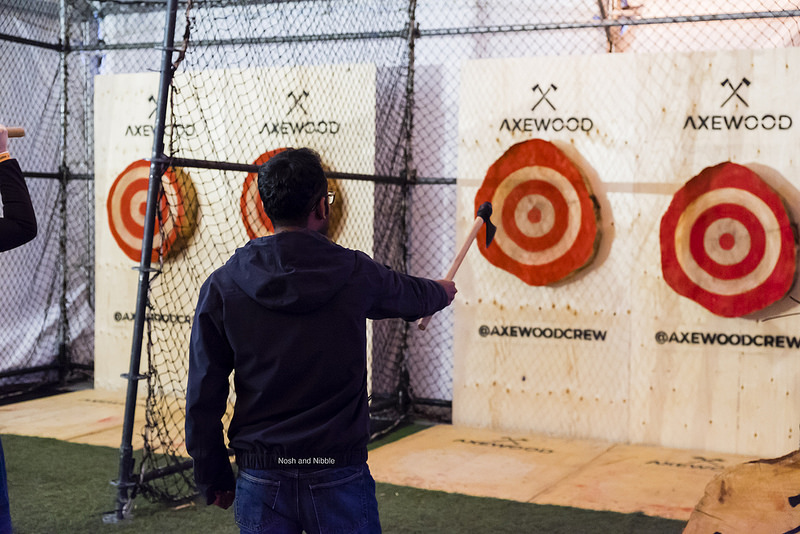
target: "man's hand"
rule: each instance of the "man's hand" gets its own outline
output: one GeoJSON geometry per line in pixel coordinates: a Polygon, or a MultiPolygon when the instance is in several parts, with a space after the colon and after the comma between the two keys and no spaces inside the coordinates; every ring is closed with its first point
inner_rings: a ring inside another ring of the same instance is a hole
{"type": "Polygon", "coordinates": [[[231,506],[234,501],[235,495],[235,491],[215,491],[216,498],[212,504],[219,507],[223,509],[227,509],[231,506]]]}
{"type": "Polygon", "coordinates": [[[436,280],[436,282],[440,284],[444,289],[447,294],[448,298],[448,305],[451,304],[457,292],[457,290],[454,281],[444,280],[436,280]]]}

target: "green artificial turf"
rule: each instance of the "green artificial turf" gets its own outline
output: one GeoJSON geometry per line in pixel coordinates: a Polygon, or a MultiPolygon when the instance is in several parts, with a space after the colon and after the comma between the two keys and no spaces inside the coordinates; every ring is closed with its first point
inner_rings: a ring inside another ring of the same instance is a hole
{"type": "Polygon", "coordinates": [[[611,512],[600,512],[559,506],[539,505],[496,499],[484,498],[384,484],[378,484],[377,492],[382,526],[386,533],[466,533],[597,534],[681,534],[686,522],[651,517],[641,514],[623,514],[611,512]]]}
{"type": "MultiPolygon", "coordinates": [[[[224,511],[214,507],[188,505],[177,507],[151,503],[142,497],[136,499],[132,518],[120,522],[104,523],[103,516],[114,510],[116,489],[110,482],[117,477],[119,451],[114,448],[75,444],[51,439],[4,435],[2,439],[6,457],[12,517],[16,534],[110,533],[237,533],[231,509],[224,511]]],[[[376,487],[384,533],[565,533],[600,534],[631,533],[662,534],[682,532],[685,522],[650,517],[640,514],[624,514],[539,505],[437,492],[379,483],[376,487]]],[[[417,429],[413,427],[401,430],[400,435],[406,435],[417,429]]],[[[397,436],[391,436],[375,445],[386,443],[397,436]]]]}

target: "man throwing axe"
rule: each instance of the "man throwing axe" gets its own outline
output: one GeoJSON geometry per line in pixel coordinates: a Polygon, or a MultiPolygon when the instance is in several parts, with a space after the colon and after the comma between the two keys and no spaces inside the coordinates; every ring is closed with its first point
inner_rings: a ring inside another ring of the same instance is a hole
{"type": "Polygon", "coordinates": [[[289,150],[276,154],[258,170],[258,186],[263,205],[275,228],[274,235],[251,240],[210,276],[201,288],[192,329],[186,411],[186,448],[194,460],[195,479],[205,502],[227,508],[234,502],[235,519],[242,533],[258,532],[293,533],[343,532],[380,533],[375,484],[366,463],[369,426],[366,356],[366,319],[401,317],[411,321],[431,314],[449,305],[457,292],[453,281],[423,279],[394,272],[363,253],[338,246],[326,238],[332,201],[318,154],[308,149],[289,150]],[[227,436],[240,472],[235,481],[220,421],[227,407],[229,376],[234,371],[235,407],[227,436]]]}
{"type": "MultiPolygon", "coordinates": [[[[3,215],[0,219],[0,253],[17,247],[30,241],[37,235],[37,223],[29,192],[24,180],[19,164],[11,155],[8,150],[8,139],[12,133],[16,138],[22,135],[20,128],[10,129],[0,123],[0,196],[3,206],[3,215]]],[[[12,528],[4,454],[1,442],[0,444],[0,534],[11,534],[12,528]]]]}

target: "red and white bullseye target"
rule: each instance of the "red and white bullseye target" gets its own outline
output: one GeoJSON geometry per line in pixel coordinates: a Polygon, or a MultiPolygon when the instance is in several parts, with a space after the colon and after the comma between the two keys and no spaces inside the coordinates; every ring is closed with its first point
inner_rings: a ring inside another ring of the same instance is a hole
{"type": "MultiPolygon", "coordinates": [[[[135,261],[140,261],[143,236],[150,168],[150,162],[146,160],[138,160],[127,167],[116,179],[110,188],[107,204],[107,210],[110,229],[115,240],[126,256],[135,261]]],[[[178,230],[184,226],[186,216],[180,187],[174,170],[169,167],[162,177],[162,193],[160,197],[153,238],[153,247],[151,261],[166,257],[178,236],[178,230]]]]}
{"type": "MultiPolygon", "coordinates": [[[[274,229],[271,221],[264,210],[258,189],[258,178],[257,173],[248,173],[244,183],[242,193],[240,199],[240,207],[242,220],[249,238],[252,239],[269,235],[273,233],[274,229]]],[[[265,153],[260,156],[254,161],[254,165],[261,165],[267,162],[272,156],[287,149],[285,148],[280,148],[265,153]]]]}
{"type": "Polygon", "coordinates": [[[790,289],[794,279],[796,258],[795,243],[790,220],[781,197],[750,169],[733,163],[723,163],[704,170],[684,185],[675,195],[661,222],[660,235],[663,276],[668,285],[679,294],[697,302],[715,314],[727,317],[738,317],[760,310],[782,298],[790,289]]]}
{"type": "Polygon", "coordinates": [[[479,240],[481,253],[493,264],[513,274],[528,284],[538,286],[551,284],[569,276],[587,265],[595,255],[598,235],[597,214],[591,194],[578,169],[566,155],[551,143],[537,139],[513,145],[490,167],[475,199],[476,210],[484,201],[491,201],[497,230],[492,246],[485,248],[485,229],[481,229],[479,240]]]}

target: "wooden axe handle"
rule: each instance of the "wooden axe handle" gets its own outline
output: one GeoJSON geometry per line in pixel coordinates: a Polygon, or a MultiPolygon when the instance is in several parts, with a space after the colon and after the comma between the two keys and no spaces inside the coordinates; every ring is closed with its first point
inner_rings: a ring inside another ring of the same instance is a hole
{"type": "Polygon", "coordinates": [[[25,133],[25,131],[23,127],[7,127],[8,133],[8,137],[11,138],[24,137],[25,133]]]}
{"type": "MultiPolygon", "coordinates": [[[[458,253],[454,259],[447,273],[444,278],[444,280],[452,281],[457,271],[464,259],[472,243],[475,239],[484,222],[483,218],[477,217],[474,222],[469,234],[458,253]]],[[[418,328],[421,330],[425,330],[429,321],[431,320],[431,315],[418,320],[418,328]]]]}

